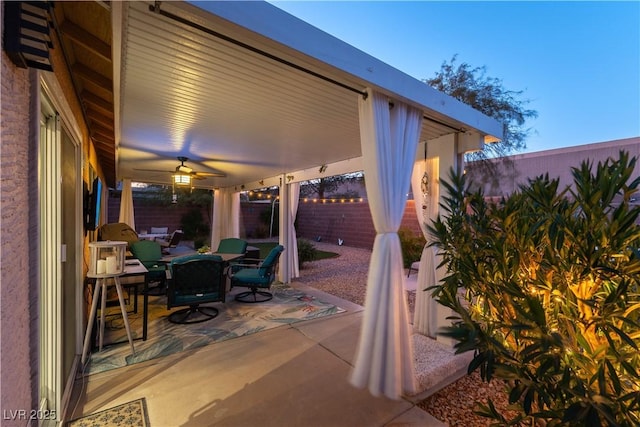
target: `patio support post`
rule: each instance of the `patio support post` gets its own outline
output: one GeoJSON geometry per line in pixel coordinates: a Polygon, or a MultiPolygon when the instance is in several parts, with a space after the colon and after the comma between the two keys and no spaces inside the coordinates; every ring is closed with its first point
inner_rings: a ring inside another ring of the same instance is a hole
{"type": "Polygon", "coordinates": [[[289,226],[290,209],[289,207],[290,201],[288,185],[286,183],[286,175],[284,174],[280,177],[279,198],[279,213],[278,217],[279,233],[279,244],[285,247],[285,251],[281,257],[280,256],[278,271],[278,279],[283,283],[288,283],[291,281],[288,252],[289,251],[288,244],[290,231],[289,226]]]}
{"type": "MultiPolygon", "coordinates": [[[[287,225],[288,233],[286,241],[286,244],[283,245],[286,249],[283,255],[287,258],[288,262],[289,280],[300,277],[299,268],[297,237],[297,233],[295,227],[295,223],[299,202],[300,186],[300,182],[285,183],[285,190],[288,195],[288,200],[287,207],[289,212],[287,225]]],[[[287,176],[287,181],[290,179],[287,176]]]]}
{"type": "MultiPolygon", "coordinates": [[[[441,258],[437,252],[437,248],[430,248],[431,250],[423,251],[418,276],[414,317],[414,326],[416,332],[430,336],[447,345],[453,346],[454,340],[437,335],[437,330],[452,323],[446,318],[452,315],[453,311],[439,304],[431,298],[431,291],[421,291],[441,280],[447,275],[446,266],[436,267],[441,263],[441,258]]],[[[434,176],[431,181],[438,183],[432,187],[433,197],[430,198],[433,210],[429,209],[431,220],[439,214],[439,205],[446,195],[440,183],[441,179],[448,179],[450,169],[459,171],[461,156],[458,152],[458,134],[450,134],[428,141],[428,159],[438,160],[432,164],[434,176]]]]}
{"type": "Polygon", "coordinates": [[[406,392],[411,393],[415,392],[415,378],[410,330],[404,286],[404,272],[398,231],[403,215],[422,122],[422,111],[397,100],[390,104],[388,97],[369,88],[367,99],[359,98],[360,130],[366,188],[376,234],[369,267],[364,315],[354,366],[350,381],[356,387],[367,387],[374,396],[383,395],[397,400],[406,392]]]}
{"type": "Polygon", "coordinates": [[[439,156],[433,156],[435,146],[429,151],[429,140],[420,143],[418,148],[411,181],[415,209],[421,231],[426,240],[420,260],[417,279],[415,307],[413,324],[415,332],[435,339],[437,334],[438,322],[437,314],[438,304],[431,296],[432,292],[425,289],[436,284],[436,248],[429,246],[430,240],[426,226],[437,217],[439,209],[439,156]]]}

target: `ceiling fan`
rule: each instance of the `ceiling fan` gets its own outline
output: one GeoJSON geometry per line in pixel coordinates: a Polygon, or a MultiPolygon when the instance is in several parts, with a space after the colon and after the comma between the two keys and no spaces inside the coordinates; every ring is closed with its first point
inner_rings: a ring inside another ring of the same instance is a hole
{"type": "Polygon", "coordinates": [[[183,156],[178,156],[177,159],[181,162],[180,165],[176,166],[175,171],[168,171],[148,169],[134,169],[139,171],[162,172],[172,173],[176,184],[189,184],[191,179],[202,180],[211,177],[225,177],[226,175],[222,173],[212,172],[199,172],[184,164],[190,159],[183,156]]]}

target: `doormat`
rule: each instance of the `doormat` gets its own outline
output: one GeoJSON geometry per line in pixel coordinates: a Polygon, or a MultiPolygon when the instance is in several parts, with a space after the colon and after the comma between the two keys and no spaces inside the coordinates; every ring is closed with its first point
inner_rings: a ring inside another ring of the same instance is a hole
{"type": "Polygon", "coordinates": [[[130,427],[134,426],[141,427],[150,427],[145,398],[140,398],[102,411],[73,420],[67,423],[67,427],[116,427],[125,426],[130,427]]]}

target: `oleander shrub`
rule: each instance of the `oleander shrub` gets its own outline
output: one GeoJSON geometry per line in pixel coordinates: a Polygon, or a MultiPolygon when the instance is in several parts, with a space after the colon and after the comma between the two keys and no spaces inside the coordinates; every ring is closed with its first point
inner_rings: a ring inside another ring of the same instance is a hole
{"type": "Polygon", "coordinates": [[[422,234],[418,235],[408,228],[401,227],[398,231],[403,258],[403,264],[405,268],[409,268],[413,262],[420,260],[426,241],[426,240],[422,234]]]}
{"type": "Polygon", "coordinates": [[[457,352],[475,352],[467,371],[479,369],[483,380],[502,379],[507,381],[510,406],[518,415],[507,419],[492,403],[476,405],[476,412],[494,420],[498,425],[639,426],[640,422],[639,344],[640,340],[640,236],[638,194],[640,178],[632,179],[637,160],[622,152],[617,160],[612,159],[593,165],[589,160],[572,169],[573,187],[559,188],[559,181],[544,175],[530,180],[511,196],[497,203],[486,202],[481,191],[470,193],[465,177],[451,172],[449,182],[442,182],[448,193],[442,204],[444,211],[429,227],[447,270],[445,277],[433,290],[436,301],[454,311],[451,326],[443,329],[442,334],[454,339],[457,352]]]}

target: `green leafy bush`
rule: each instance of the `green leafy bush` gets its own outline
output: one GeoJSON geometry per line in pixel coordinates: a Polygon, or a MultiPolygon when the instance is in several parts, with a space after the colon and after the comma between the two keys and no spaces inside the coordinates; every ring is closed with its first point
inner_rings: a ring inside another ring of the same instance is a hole
{"type": "Polygon", "coordinates": [[[195,208],[181,216],[181,227],[184,234],[183,235],[184,240],[192,240],[194,243],[194,248],[199,248],[205,245],[210,245],[210,228],[208,223],[204,221],[201,210],[197,208],[195,208]]]}
{"type": "Polygon", "coordinates": [[[301,238],[297,239],[298,253],[298,258],[299,268],[301,268],[305,262],[317,260],[318,252],[316,248],[309,240],[301,238]]]}
{"type": "Polygon", "coordinates": [[[407,228],[403,227],[399,229],[398,234],[400,241],[402,251],[404,268],[409,268],[413,262],[420,260],[426,241],[422,234],[418,235],[407,228]]]}
{"type": "Polygon", "coordinates": [[[640,338],[640,227],[638,223],[640,206],[631,202],[637,197],[640,178],[632,179],[636,159],[621,151],[618,161],[610,159],[595,166],[586,161],[573,170],[574,187],[560,190],[558,181],[541,176],[531,180],[508,198],[498,203],[488,203],[481,192],[470,193],[464,177],[451,173],[450,182],[443,182],[448,194],[443,203],[445,213],[429,226],[447,269],[447,277],[433,290],[437,301],[455,312],[451,325],[442,332],[456,341],[457,352],[473,351],[475,355],[468,372],[479,369],[483,379],[489,381],[494,377],[508,381],[510,406],[519,414],[508,420],[491,404],[477,406],[477,412],[503,425],[640,426],[639,342],[640,338]]]}

